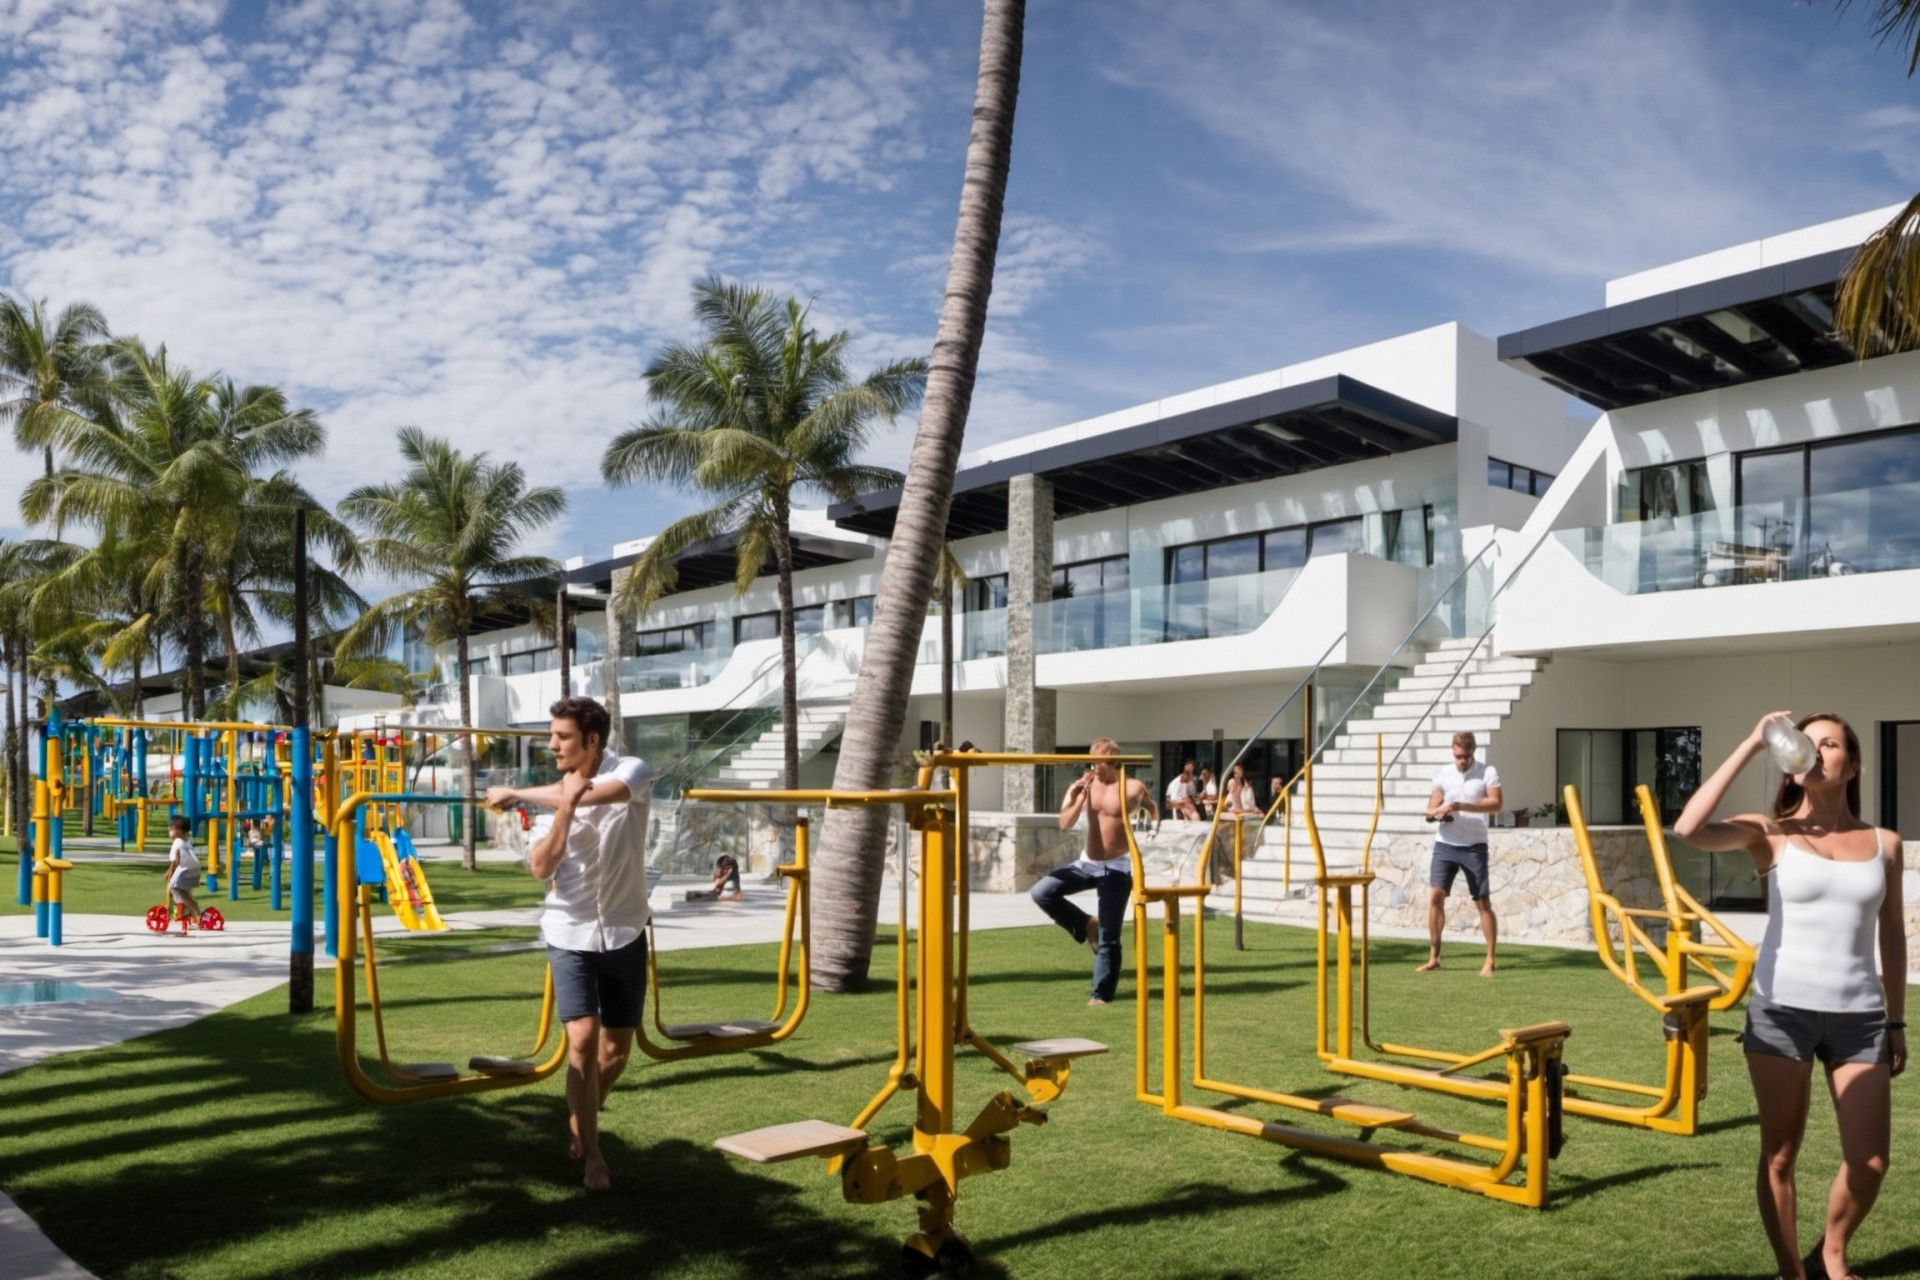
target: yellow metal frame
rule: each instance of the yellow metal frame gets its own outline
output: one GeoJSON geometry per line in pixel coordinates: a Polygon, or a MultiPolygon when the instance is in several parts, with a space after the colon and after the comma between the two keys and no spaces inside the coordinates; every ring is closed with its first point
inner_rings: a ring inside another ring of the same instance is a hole
{"type": "MultiPolygon", "coordinates": [[[[786,1040],[798,1030],[808,1010],[810,991],[810,924],[809,901],[810,831],[808,820],[802,816],[796,824],[794,864],[775,869],[786,882],[786,898],[777,977],[777,998],[770,1020],[740,1020],[670,1026],[662,1020],[658,949],[649,939],[648,960],[654,1027],[664,1044],[654,1042],[643,1023],[635,1028],[634,1044],[645,1056],[658,1061],[672,1061],[709,1056],[760,1048],[786,1040]],[[789,1000],[788,975],[798,926],[797,996],[791,1013],[786,1012],[789,1000]]],[[[705,799],[717,793],[691,791],[688,798],[705,799]]]]}
{"type": "Polygon", "coordinates": [[[1008,1167],[1012,1153],[1007,1134],[1019,1125],[1045,1123],[1048,1113],[1032,1104],[1053,1101],[1066,1089],[1074,1056],[1105,1052],[1106,1046],[1089,1041],[1035,1042],[1026,1046],[1028,1061],[1020,1066],[972,1027],[968,1003],[970,911],[966,841],[971,770],[978,767],[1150,762],[1148,757],[941,751],[921,757],[916,788],[897,791],[687,791],[687,798],[728,802],[818,804],[829,808],[901,805],[922,843],[917,938],[911,971],[906,912],[900,920],[896,1006],[897,1052],[884,1083],[847,1128],[805,1121],[719,1140],[722,1149],[764,1161],[819,1155],[841,1179],[843,1196],[852,1203],[879,1203],[911,1196],[920,1201],[918,1230],[904,1242],[903,1255],[912,1270],[925,1270],[967,1248],[954,1226],[955,1205],[962,1179],[1008,1167]],[[954,1059],[962,1044],[978,1050],[1020,1085],[1030,1102],[999,1091],[963,1129],[958,1119],[954,1059]],[[902,1089],[912,1088],[916,1102],[911,1154],[902,1154],[870,1141],[864,1129],[902,1089]],[[951,789],[933,789],[934,773],[950,770],[951,789]],[[798,1143],[786,1141],[793,1129],[807,1131],[798,1143]]]}
{"type": "Polygon", "coordinates": [[[1505,1082],[1453,1079],[1453,1070],[1427,1071],[1351,1060],[1355,894],[1364,916],[1365,891],[1373,875],[1329,877],[1312,807],[1312,759],[1302,769],[1306,790],[1303,812],[1316,863],[1321,915],[1317,931],[1316,1050],[1327,1065],[1374,1079],[1469,1098],[1496,1096],[1506,1105],[1504,1135],[1463,1132],[1422,1123],[1410,1112],[1336,1099],[1312,1098],[1212,1078],[1206,1071],[1206,985],[1204,903],[1210,884],[1147,887],[1143,860],[1130,829],[1127,836],[1133,861],[1136,986],[1136,1098],[1173,1118],[1256,1137],[1279,1144],[1480,1194],[1501,1202],[1542,1209],[1548,1198],[1550,1162],[1560,1146],[1559,1115],[1563,1046],[1570,1029],[1560,1022],[1502,1031],[1499,1044],[1471,1059],[1475,1063],[1505,1058],[1505,1082]],[[1385,1128],[1496,1154],[1489,1165],[1262,1121],[1243,1114],[1182,1102],[1181,902],[1195,899],[1193,1088],[1323,1116],[1368,1130],[1385,1128]],[[1161,1080],[1155,1092],[1149,1063],[1152,987],[1148,951],[1148,905],[1162,904],[1161,1080]],[[1341,1044],[1338,1054],[1328,1053],[1328,946],[1325,922],[1330,890],[1336,912],[1341,1044]]]}
{"type": "Polygon", "coordinates": [[[462,1074],[450,1064],[400,1064],[390,1060],[386,1040],[372,924],[372,887],[357,884],[353,846],[353,816],[362,805],[381,802],[380,793],[362,792],[349,796],[331,816],[343,853],[336,861],[336,897],[341,905],[335,975],[336,1050],[343,1077],[356,1094],[379,1105],[399,1105],[458,1095],[525,1086],[546,1079],[566,1064],[568,1048],[564,1035],[558,1037],[555,1049],[544,1061],[535,1061],[553,1034],[554,992],[551,970],[547,973],[538,1030],[528,1061],[474,1057],[468,1067],[476,1074],[462,1074]],[[354,975],[363,933],[369,1006],[375,1030],[378,1056],[390,1084],[374,1080],[364,1069],[356,1044],[358,1000],[354,975]]]}

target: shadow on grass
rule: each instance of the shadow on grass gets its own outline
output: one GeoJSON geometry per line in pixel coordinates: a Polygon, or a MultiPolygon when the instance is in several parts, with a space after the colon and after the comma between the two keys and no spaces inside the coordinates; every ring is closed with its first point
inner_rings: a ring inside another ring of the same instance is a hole
{"type": "Polygon", "coordinates": [[[1317,1199],[1349,1189],[1350,1183],[1331,1169],[1299,1158],[1297,1152],[1280,1160],[1278,1164],[1304,1180],[1300,1185],[1252,1190],[1233,1188],[1217,1183],[1188,1183],[1155,1200],[1053,1219],[1041,1226],[980,1241],[980,1245],[996,1250],[1052,1240],[1065,1236],[1184,1218],[1209,1218],[1237,1208],[1268,1208],[1317,1199]]]}
{"type": "MultiPolygon", "coordinates": [[[[896,1056],[892,1051],[847,1058],[812,1060],[762,1048],[715,1055],[707,1059],[682,1060],[678,1063],[658,1065],[674,1067],[672,1073],[649,1074],[645,1083],[649,1092],[681,1085],[698,1085],[724,1079],[764,1077],[778,1072],[831,1072],[851,1067],[890,1064],[896,1056]],[[715,1065],[687,1065],[709,1061],[715,1065]]],[[[643,1057],[636,1049],[635,1062],[642,1061],[643,1057]]]]}
{"type": "Polygon", "coordinates": [[[1717,1168],[1712,1163],[1688,1163],[1670,1162],[1661,1164],[1641,1166],[1594,1178],[1575,1180],[1563,1176],[1554,1186],[1551,1195],[1551,1202],[1557,1205],[1581,1200],[1601,1191],[1695,1169],[1717,1168]]]}
{"type": "Polygon", "coordinates": [[[446,1099],[407,1107],[371,1108],[350,1100],[332,1059],[330,1025],[255,1016],[232,1019],[216,1041],[187,1028],[146,1038],[103,1060],[49,1065],[55,1089],[0,1090],[1,1108],[39,1094],[40,1127],[0,1151],[0,1181],[55,1240],[101,1277],[187,1275],[223,1251],[255,1273],[300,1277],[373,1276],[408,1267],[488,1275],[496,1258],[520,1274],[624,1277],[656,1270],[784,1275],[888,1274],[897,1264],[898,1237],[912,1228],[910,1205],[874,1214],[872,1226],[847,1224],[819,1212],[816,1190],[748,1170],[710,1149],[679,1137],[637,1145],[617,1131],[603,1137],[616,1186],[606,1195],[587,1195],[563,1149],[564,1104],[554,1091],[446,1099]],[[96,1083],[109,1085],[123,1075],[149,1086],[164,1077],[225,1081],[244,1075],[266,1083],[268,1095],[226,1085],[189,1102],[175,1097],[99,1108],[96,1083]],[[73,1142],[61,1127],[121,1118],[113,1137],[73,1142]],[[190,1044],[199,1069],[183,1072],[176,1057],[190,1044]],[[206,1213],[206,1205],[245,1204],[244,1214],[206,1213]]]}

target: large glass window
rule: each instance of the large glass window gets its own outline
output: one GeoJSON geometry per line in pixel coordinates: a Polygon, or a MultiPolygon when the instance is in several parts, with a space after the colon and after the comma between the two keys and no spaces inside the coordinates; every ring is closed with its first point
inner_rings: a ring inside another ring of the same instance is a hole
{"type": "Polygon", "coordinates": [[[1631,522],[1667,518],[1683,518],[1714,510],[1714,505],[1705,459],[1694,459],[1675,463],[1629,470],[1623,474],[1620,495],[1620,522],[1631,522]]]}
{"type": "Polygon", "coordinates": [[[1128,590],[1130,585],[1130,558],[1124,555],[1054,567],[1052,574],[1051,598],[1055,600],[1074,599],[1128,590]]]}
{"type": "Polygon", "coordinates": [[[530,674],[559,668],[557,652],[551,645],[544,648],[503,655],[503,674],[509,676],[530,674]]]}
{"type": "Polygon", "coordinates": [[[1529,467],[1489,457],[1488,462],[1488,484],[1490,488],[1507,489],[1524,495],[1537,496],[1544,494],[1554,478],[1551,474],[1529,467]]]}
{"type": "Polygon", "coordinates": [[[1570,783],[1578,788],[1587,820],[1593,824],[1630,825],[1640,821],[1634,789],[1646,784],[1652,791],[1664,824],[1676,820],[1686,800],[1700,786],[1700,730],[1699,726],[1638,729],[1560,729],[1557,736],[1556,803],[1560,787],[1570,783]]]}
{"type": "Polygon", "coordinates": [[[1263,552],[1264,562],[1268,570],[1303,566],[1307,558],[1307,531],[1303,525],[1290,528],[1271,531],[1263,535],[1263,552]]]}
{"type": "Polygon", "coordinates": [[[827,602],[825,628],[830,629],[862,628],[871,627],[875,596],[870,595],[827,602]]]}
{"type": "Polygon", "coordinates": [[[1308,558],[1340,553],[1361,554],[1366,553],[1365,522],[1363,516],[1324,522],[1310,526],[1308,533],[1308,558]]]}
{"type": "Polygon", "coordinates": [[[637,631],[634,637],[634,654],[642,656],[689,651],[702,651],[711,648],[714,628],[713,621],[704,621],[672,627],[637,631]]]}
{"type": "Polygon", "coordinates": [[[1810,448],[1808,463],[1807,573],[1815,576],[1910,567],[1920,562],[1920,431],[1905,431],[1858,439],[1826,443],[1810,448]]]}
{"type": "Polygon", "coordinates": [[[1003,609],[1007,607],[1008,595],[1008,577],[1004,574],[968,580],[964,590],[966,612],[971,612],[1003,609]]]}
{"type": "MultiPolygon", "coordinates": [[[[779,634],[779,613],[774,611],[750,615],[744,615],[734,619],[734,639],[736,644],[757,640],[778,638],[779,634]]],[[[796,637],[819,634],[826,626],[826,605],[815,605],[794,609],[794,633],[796,637]]]]}

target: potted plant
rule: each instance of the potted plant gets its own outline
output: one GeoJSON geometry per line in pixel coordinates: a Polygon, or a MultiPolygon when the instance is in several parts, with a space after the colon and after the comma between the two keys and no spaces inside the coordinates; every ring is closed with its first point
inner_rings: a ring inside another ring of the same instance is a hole
{"type": "Polygon", "coordinates": [[[1525,827],[1530,825],[1532,810],[1522,807],[1511,811],[1514,827],[1525,827]]]}
{"type": "Polygon", "coordinates": [[[1557,825],[1564,813],[1564,806],[1558,802],[1550,801],[1534,808],[1532,812],[1534,816],[1549,824],[1557,825]]]}

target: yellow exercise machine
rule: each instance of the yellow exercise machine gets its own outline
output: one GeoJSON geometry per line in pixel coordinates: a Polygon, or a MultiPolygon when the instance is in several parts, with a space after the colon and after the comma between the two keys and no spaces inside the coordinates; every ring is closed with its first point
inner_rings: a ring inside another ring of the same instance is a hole
{"type": "MultiPolygon", "coordinates": [[[[986,766],[1094,763],[1092,755],[941,752],[922,757],[916,789],[899,791],[688,791],[689,799],[823,805],[829,808],[900,805],[920,839],[919,945],[909,968],[907,912],[901,912],[896,999],[897,1054],[883,1086],[848,1126],[807,1119],[719,1139],[720,1150],[760,1163],[823,1156],[850,1203],[879,1203],[911,1196],[920,1201],[919,1228],[903,1245],[903,1266],[909,1275],[930,1275],[937,1269],[965,1269],[971,1252],[953,1225],[960,1180],[1008,1167],[1012,1152],[1007,1134],[1019,1125],[1045,1123],[1048,1113],[1003,1089],[962,1129],[956,1115],[955,1052],[962,1043],[978,1049],[1019,1084],[1033,1104],[1058,1098],[1068,1083],[1072,1059],[1106,1052],[1107,1045],[1075,1037],[1011,1045],[1026,1063],[1018,1066],[971,1027],[967,1005],[969,897],[966,839],[970,769],[986,766]],[[913,1088],[916,1102],[912,1153],[903,1155],[871,1141],[865,1127],[902,1088],[913,1088]],[[932,789],[936,769],[950,770],[952,789],[932,789]]],[[[1108,762],[1147,763],[1147,757],[1097,757],[1108,762]]]]}
{"type": "Polygon", "coordinates": [[[1563,1045],[1570,1028],[1559,1022],[1503,1031],[1500,1042],[1485,1052],[1436,1072],[1351,1060],[1354,932],[1353,915],[1357,899],[1364,920],[1366,889],[1372,874],[1329,876],[1313,815],[1311,760],[1305,770],[1307,832],[1315,853],[1320,904],[1316,1001],[1317,1049],[1329,1066],[1393,1083],[1478,1099],[1494,1089],[1505,1102],[1505,1133],[1497,1136],[1463,1132],[1422,1123],[1411,1112],[1336,1098],[1312,1098],[1211,1078],[1205,1067],[1206,989],[1204,902],[1211,884],[1148,887],[1137,842],[1127,834],[1133,867],[1136,983],[1136,1097],[1171,1117],[1481,1194],[1502,1202],[1540,1208],[1547,1202],[1549,1165],[1561,1146],[1560,1087],[1563,1045]],[[1388,1129],[1493,1153],[1491,1165],[1261,1121],[1247,1115],[1182,1102],[1181,902],[1190,897],[1196,901],[1193,989],[1194,1056],[1192,1085],[1199,1090],[1320,1115],[1367,1130],[1388,1129]],[[1151,980],[1148,958],[1148,906],[1162,903],[1161,1082],[1154,1092],[1149,1065],[1151,980]],[[1339,1025],[1342,1031],[1337,1052],[1329,1052],[1327,911],[1330,893],[1336,916],[1339,1025]],[[1451,1078],[1460,1067],[1505,1058],[1505,1084],[1451,1078]]]}
{"type": "MultiPolygon", "coordinates": [[[[375,1104],[394,1105],[536,1083],[562,1068],[568,1056],[564,1035],[545,1061],[538,1058],[553,1033],[555,998],[551,971],[547,973],[539,1023],[531,1051],[526,1058],[477,1055],[469,1059],[467,1075],[451,1063],[398,1063],[389,1057],[379,988],[372,918],[372,885],[359,882],[354,856],[337,858],[337,900],[348,908],[340,911],[335,977],[336,1049],[343,1076],[356,1093],[375,1104]],[[370,1078],[362,1064],[356,1046],[357,993],[354,973],[364,939],[367,993],[381,1067],[391,1084],[370,1078]]],[[[466,799],[458,796],[429,797],[398,792],[361,792],[348,796],[331,818],[342,849],[352,848],[356,813],[366,805],[433,802],[458,803],[466,799]]]]}
{"type": "MultiPolygon", "coordinates": [[[[655,1029],[665,1044],[654,1043],[643,1023],[635,1029],[634,1046],[654,1061],[671,1061],[760,1048],[783,1041],[797,1031],[808,1009],[810,973],[808,955],[810,936],[808,905],[809,824],[803,816],[796,825],[794,864],[776,868],[786,883],[786,900],[777,979],[777,999],[770,1020],[738,1019],[670,1025],[662,1020],[658,952],[649,922],[648,962],[655,1029]],[[797,995],[791,1013],[786,1012],[789,999],[788,974],[798,927],[797,995]]],[[[691,798],[709,798],[710,792],[688,792],[691,798]]]]}
{"type": "Polygon", "coordinates": [[[1596,857],[1576,788],[1568,783],[1562,794],[1588,886],[1592,927],[1600,958],[1610,972],[1659,1014],[1666,1046],[1664,1082],[1658,1086],[1580,1075],[1568,1075],[1565,1108],[1570,1113],[1689,1136],[1698,1132],[1699,1104],[1706,1094],[1710,1011],[1727,1009],[1745,995],[1755,960],[1755,952],[1675,880],[1657,805],[1646,785],[1635,790],[1665,908],[1658,910],[1626,907],[1603,889],[1596,857]],[[1598,1090],[1652,1099],[1639,1107],[1574,1096],[1576,1089],[1598,1090]],[[1636,946],[1653,967],[1664,990],[1652,990],[1641,983],[1636,960],[1636,946]],[[1667,929],[1664,946],[1650,937],[1639,920],[1660,920],[1667,929]],[[1720,941],[1712,944],[1695,937],[1695,930],[1711,931],[1720,941]],[[1688,987],[1688,978],[1697,968],[1709,981],[1688,987]],[[1733,972],[1723,972],[1715,961],[1730,962],[1733,972]]]}

